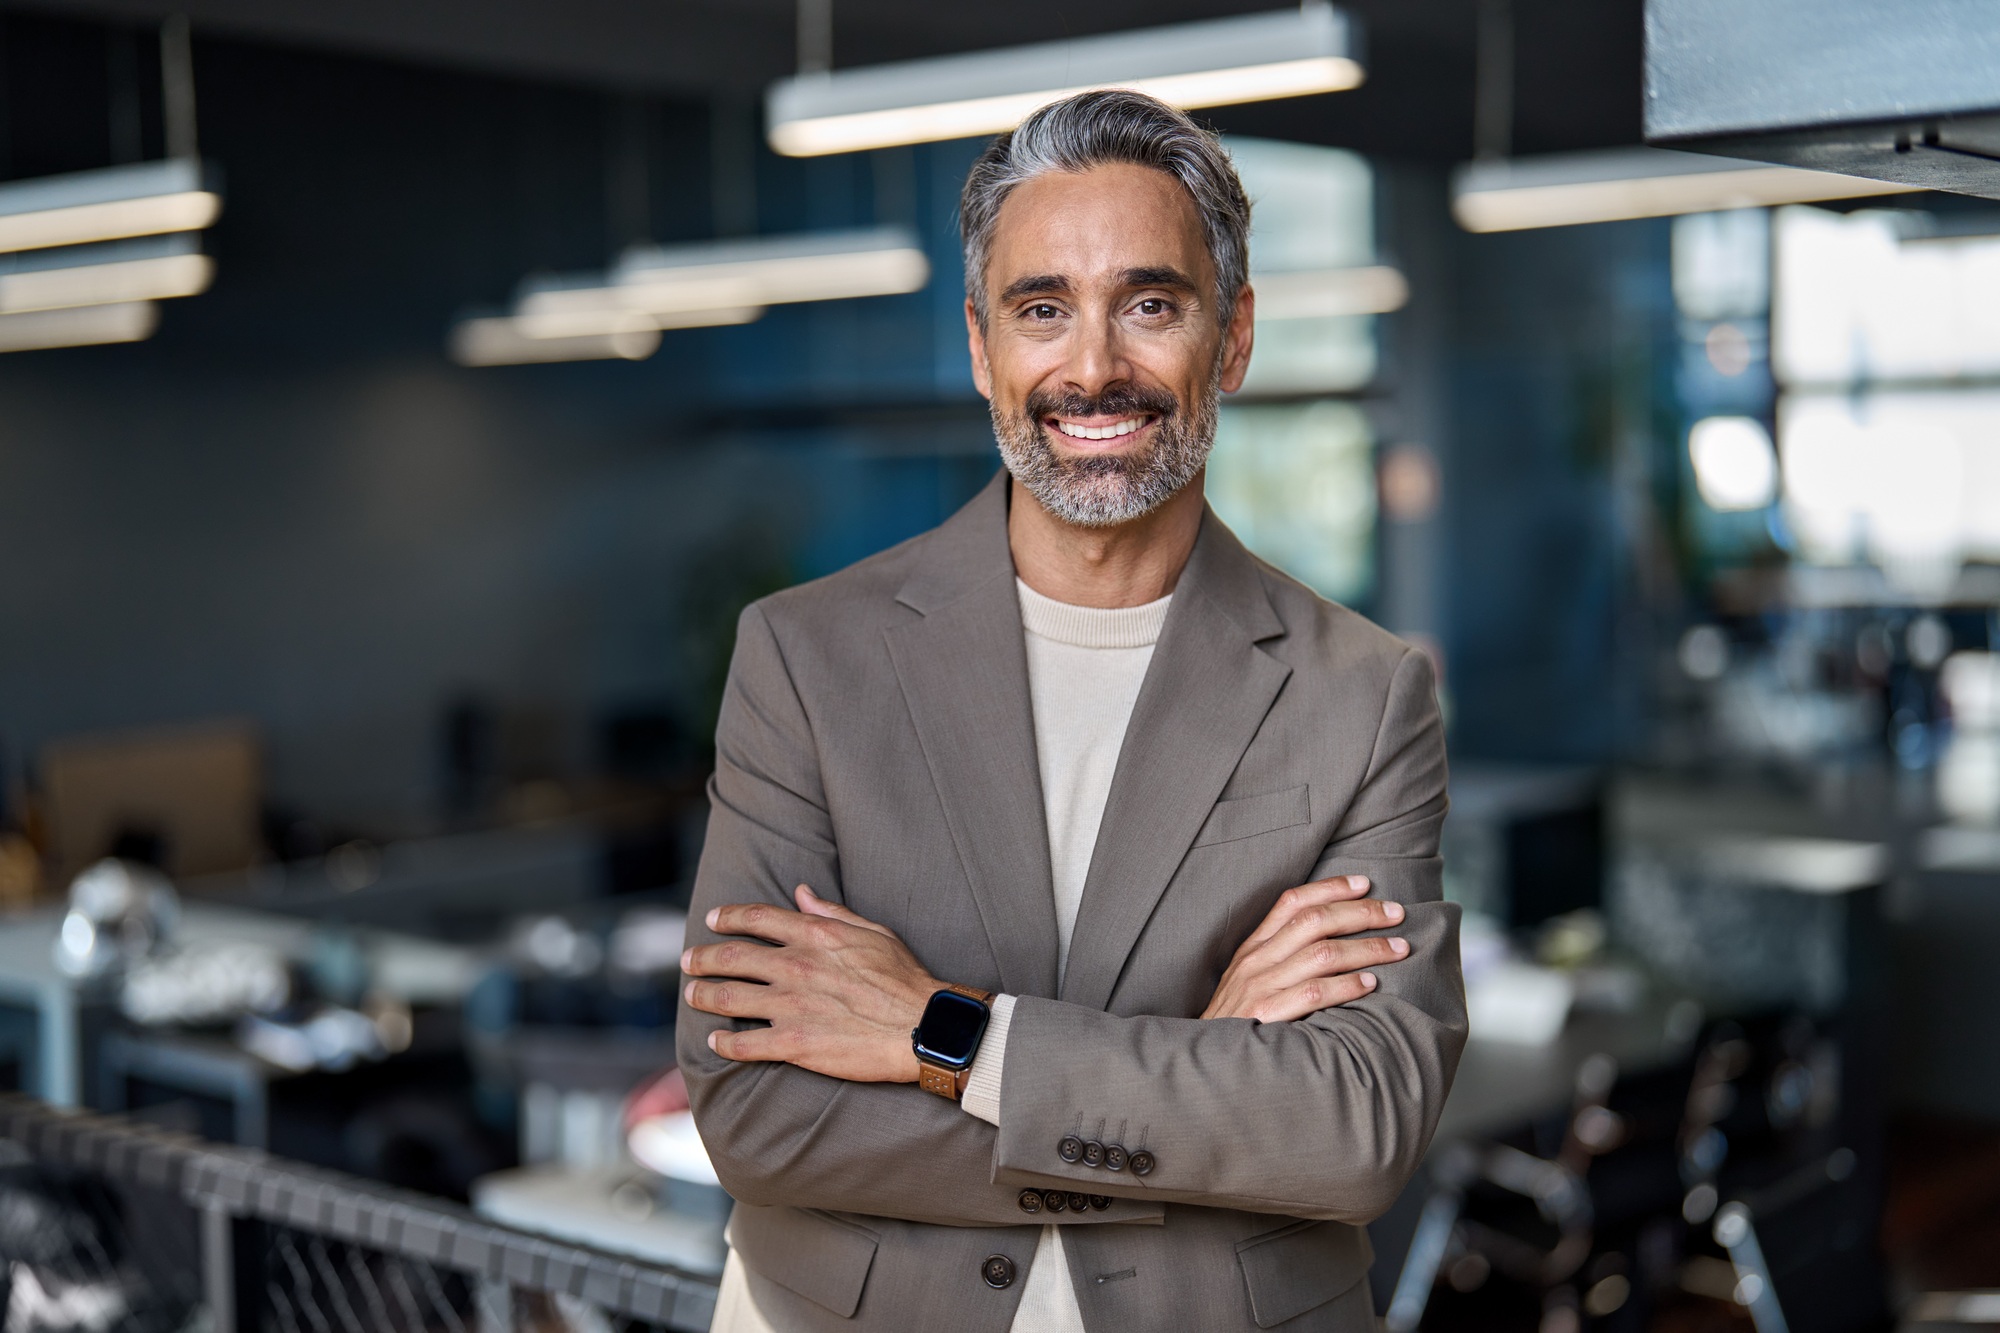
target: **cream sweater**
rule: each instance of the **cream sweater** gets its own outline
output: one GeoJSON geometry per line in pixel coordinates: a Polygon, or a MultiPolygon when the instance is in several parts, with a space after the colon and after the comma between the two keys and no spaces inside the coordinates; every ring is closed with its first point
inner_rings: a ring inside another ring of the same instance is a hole
{"type": "MultiPolygon", "coordinates": [[[[1073,606],[1044,597],[1016,579],[1023,621],[1038,760],[1050,847],[1059,939],[1058,978],[1064,969],[1098,831],[1127,726],[1169,606],[1170,596],[1136,608],[1102,609],[1073,606]]],[[[1012,1328],[1014,1333],[1085,1333],[1057,1226],[1044,1226],[1012,1328]]],[[[1000,1122],[1002,1073],[1014,997],[1001,995],[994,1002],[992,1016],[962,1100],[963,1110],[996,1125],[1000,1122]]],[[[777,1333],[752,1303],[741,1261],[730,1252],[711,1333],[777,1333]]]]}

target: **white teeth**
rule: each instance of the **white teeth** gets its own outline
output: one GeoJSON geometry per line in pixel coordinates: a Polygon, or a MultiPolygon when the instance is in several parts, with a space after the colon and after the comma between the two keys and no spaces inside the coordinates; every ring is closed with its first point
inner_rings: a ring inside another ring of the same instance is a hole
{"type": "Polygon", "coordinates": [[[1063,433],[1074,438],[1097,440],[1119,437],[1133,433],[1144,424],[1144,418],[1132,418],[1102,427],[1090,427],[1078,425],[1058,419],[1057,425],[1063,433]]]}

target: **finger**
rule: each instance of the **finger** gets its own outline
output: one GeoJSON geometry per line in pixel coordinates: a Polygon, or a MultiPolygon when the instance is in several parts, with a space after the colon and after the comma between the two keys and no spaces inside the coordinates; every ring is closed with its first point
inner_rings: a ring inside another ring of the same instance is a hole
{"type": "Polygon", "coordinates": [[[887,928],[862,916],[841,904],[821,898],[806,885],[802,884],[795,889],[795,897],[802,913],[835,920],[894,938],[894,933],[887,928]]]}
{"type": "Polygon", "coordinates": [[[1256,1005],[1252,1016],[1262,1022],[1287,1022],[1299,1019],[1328,1008],[1350,1003],[1376,990],[1377,980],[1373,973],[1361,972],[1333,978],[1318,978],[1281,991],[1256,1005]]]}
{"type": "Polygon", "coordinates": [[[1318,939],[1349,936],[1372,930],[1390,929],[1402,923],[1407,914],[1403,905],[1392,900],[1356,899],[1351,901],[1331,902],[1303,909],[1266,944],[1264,952],[1289,956],[1318,939]]]}
{"type": "Polygon", "coordinates": [[[742,978],[766,982],[778,980],[783,962],[783,950],[768,945],[732,938],[717,944],[698,946],[684,950],[680,968],[686,976],[712,976],[742,978]]]}
{"type": "Polygon", "coordinates": [[[1370,883],[1365,876],[1337,876],[1297,886],[1282,893],[1259,925],[1245,941],[1245,948],[1253,947],[1273,937],[1301,912],[1330,903],[1352,900],[1369,892],[1370,883]]]}
{"type": "Polygon", "coordinates": [[[684,988],[684,997],[689,1005],[704,1012],[728,1017],[769,1019],[775,1017],[783,1006],[782,993],[770,986],[730,979],[725,981],[689,981],[684,988]]]}
{"type": "Polygon", "coordinates": [[[739,1031],[719,1029],[709,1034],[707,1043],[712,1051],[733,1061],[784,1061],[790,1052],[790,1040],[781,1029],[766,1027],[739,1031]]]}
{"type": "Polygon", "coordinates": [[[1375,937],[1362,939],[1338,939],[1317,941],[1271,968],[1257,979],[1258,983],[1273,990],[1289,989],[1317,978],[1330,978],[1392,964],[1407,957],[1410,950],[1409,942],[1399,937],[1375,937]]]}
{"type": "Polygon", "coordinates": [[[713,909],[707,914],[706,925],[718,934],[752,936],[786,944],[800,942],[811,925],[801,913],[769,904],[730,904],[713,909]]]}

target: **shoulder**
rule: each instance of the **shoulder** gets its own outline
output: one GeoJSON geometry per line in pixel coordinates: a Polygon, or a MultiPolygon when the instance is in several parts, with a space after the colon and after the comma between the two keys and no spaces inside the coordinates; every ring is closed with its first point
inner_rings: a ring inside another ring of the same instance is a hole
{"type": "Polygon", "coordinates": [[[1350,608],[1330,600],[1260,558],[1254,562],[1271,605],[1286,630],[1283,637],[1264,646],[1296,671],[1352,686],[1358,678],[1379,680],[1384,690],[1399,671],[1429,671],[1428,657],[1421,650],[1350,608]]]}
{"type": "Polygon", "coordinates": [[[914,613],[899,604],[896,597],[923,556],[924,548],[936,532],[934,528],[840,570],[763,597],[745,609],[743,620],[760,619],[782,645],[802,642],[822,644],[863,634],[873,637],[881,628],[910,618],[914,613]]]}

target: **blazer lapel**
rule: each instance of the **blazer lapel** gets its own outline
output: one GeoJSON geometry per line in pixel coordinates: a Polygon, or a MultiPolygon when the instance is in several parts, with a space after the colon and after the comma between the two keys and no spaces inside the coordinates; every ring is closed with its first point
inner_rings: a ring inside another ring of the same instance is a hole
{"type": "Polygon", "coordinates": [[[1128,954],[1291,671],[1256,645],[1284,634],[1253,558],[1210,510],[1181,578],[1126,733],[1092,857],[1059,997],[1097,1010],[1106,1007],[1128,954]]]}
{"type": "Polygon", "coordinates": [[[891,658],[1007,993],[1054,996],[1057,943],[1051,864],[1037,762],[1023,632],[1006,532],[1007,479],[1005,473],[928,539],[917,569],[897,597],[923,617],[885,631],[891,658]]]}

